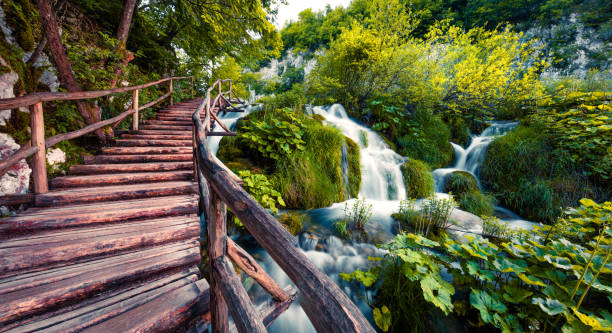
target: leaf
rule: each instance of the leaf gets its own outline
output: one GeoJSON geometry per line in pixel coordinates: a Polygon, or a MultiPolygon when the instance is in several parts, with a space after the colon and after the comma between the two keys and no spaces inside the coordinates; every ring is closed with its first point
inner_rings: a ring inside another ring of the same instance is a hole
{"type": "Polygon", "coordinates": [[[453,306],[451,298],[455,291],[453,286],[445,281],[436,273],[431,273],[419,282],[423,291],[423,296],[425,300],[431,303],[440,309],[446,314],[448,314],[453,311],[453,306]]]}
{"type": "Polygon", "coordinates": [[[591,316],[589,316],[578,311],[576,308],[573,307],[571,308],[574,314],[584,325],[589,326],[596,330],[600,330],[603,328],[600,323],[597,319],[591,316]]]}
{"type": "Polygon", "coordinates": [[[528,276],[524,274],[520,273],[522,274],[517,274],[517,275],[521,280],[527,284],[532,285],[541,286],[545,287],[547,285],[546,284],[536,277],[532,276],[528,276]]]}
{"type": "Polygon", "coordinates": [[[472,306],[480,311],[480,315],[483,322],[489,323],[493,323],[493,316],[491,312],[503,313],[507,311],[507,307],[502,303],[498,301],[492,297],[487,292],[471,288],[470,299],[470,303],[472,306]]]}
{"type": "Polygon", "coordinates": [[[566,306],[562,303],[555,299],[546,298],[546,299],[537,297],[532,299],[532,303],[538,305],[543,311],[549,315],[554,316],[564,312],[566,310],[566,306]]]}
{"type": "Polygon", "coordinates": [[[380,309],[378,308],[374,308],[373,312],[373,316],[376,324],[382,331],[387,332],[391,324],[391,313],[387,306],[383,305],[380,309]]]}
{"type": "Polygon", "coordinates": [[[507,302],[518,304],[534,293],[527,289],[505,284],[503,287],[504,292],[503,297],[507,302]]]}

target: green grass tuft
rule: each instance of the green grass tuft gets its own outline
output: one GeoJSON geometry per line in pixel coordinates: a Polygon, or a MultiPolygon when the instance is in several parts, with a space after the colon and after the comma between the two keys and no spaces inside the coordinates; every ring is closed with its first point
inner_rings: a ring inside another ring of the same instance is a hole
{"type": "Polygon", "coordinates": [[[425,162],[414,159],[408,159],[405,163],[401,165],[401,168],[408,197],[413,198],[423,198],[428,197],[434,193],[434,179],[432,174],[430,171],[428,166],[425,162]]]}

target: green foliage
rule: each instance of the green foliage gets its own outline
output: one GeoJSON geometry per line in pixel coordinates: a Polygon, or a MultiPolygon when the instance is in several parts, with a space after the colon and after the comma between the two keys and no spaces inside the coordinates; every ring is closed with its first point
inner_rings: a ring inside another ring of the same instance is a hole
{"type": "MultiPolygon", "coordinates": [[[[406,280],[419,282],[423,299],[448,314],[453,311],[463,320],[476,328],[481,326],[494,327],[504,332],[527,331],[537,330],[543,332],[603,331],[612,328],[611,316],[607,309],[612,295],[612,265],[609,261],[612,253],[612,234],[609,228],[612,221],[612,202],[598,204],[585,198],[581,207],[555,225],[537,227],[525,238],[510,234],[493,219],[488,219],[490,223],[484,233],[495,234],[500,246],[480,237],[465,236],[468,242],[446,238],[439,243],[414,234],[400,233],[389,243],[381,247],[389,251],[383,259],[377,258],[375,265],[366,272],[360,271],[341,275],[344,279],[360,281],[368,288],[379,288],[373,303],[377,308],[385,305],[390,309],[393,329],[404,330],[408,327],[422,329],[422,322],[402,323],[407,326],[395,326],[398,316],[415,320],[407,308],[416,312],[425,305],[415,302],[414,295],[401,288],[406,280]],[[452,286],[440,276],[442,268],[452,275],[452,286]],[[383,283],[392,278],[392,283],[383,283]],[[433,294],[429,289],[437,290],[433,294]]],[[[421,322],[428,314],[419,313],[421,322]]]]}
{"type": "Polygon", "coordinates": [[[373,312],[373,316],[376,324],[382,331],[387,332],[389,328],[391,325],[391,313],[387,306],[384,305],[380,308],[374,308],[373,312]]]}
{"type": "Polygon", "coordinates": [[[466,193],[475,191],[479,191],[478,182],[474,175],[468,172],[462,171],[454,171],[446,180],[444,188],[445,193],[452,193],[456,195],[460,195],[466,193]]]}
{"type": "Polygon", "coordinates": [[[250,194],[265,208],[270,209],[275,215],[278,211],[277,204],[282,207],[284,207],[285,203],[280,193],[274,189],[267,177],[263,174],[252,173],[248,170],[242,170],[238,172],[238,176],[243,180],[243,187],[250,194]]]}
{"type": "Polygon", "coordinates": [[[372,205],[367,203],[365,199],[356,199],[353,204],[349,206],[348,202],[345,203],[344,212],[344,218],[350,228],[359,230],[363,230],[365,226],[369,221],[372,215],[372,205]]]}
{"type": "Polygon", "coordinates": [[[454,151],[450,143],[450,132],[447,126],[439,117],[434,115],[430,112],[423,109],[419,109],[408,117],[408,119],[401,124],[406,127],[400,132],[401,136],[393,139],[397,144],[397,149],[400,154],[427,162],[433,168],[438,168],[445,167],[454,161],[454,151]]]}
{"type": "Polygon", "coordinates": [[[248,121],[242,127],[244,131],[240,135],[252,149],[257,149],[264,156],[276,160],[286,158],[295,151],[301,151],[305,150],[305,141],[301,138],[304,133],[303,125],[300,119],[292,114],[291,109],[283,109],[278,112],[278,118],[272,118],[267,121],[248,121]]]}
{"type": "Polygon", "coordinates": [[[429,197],[434,191],[434,179],[432,173],[431,173],[427,164],[421,161],[413,159],[409,159],[404,163],[402,164],[400,168],[402,172],[408,196],[412,198],[420,198],[429,197]]]}
{"type": "MultiPolygon", "coordinates": [[[[212,69],[212,72],[208,81],[208,85],[210,86],[219,79],[232,79],[232,87],[235,92],[239,97],[244,99],[249,97],[248,90],[244,82],[242,71],[240,66],[233,57],[226,57],[212,69]]],[[[223,90],[228,90],[227,82],[223,90]]]]}
{"type": "Polygon", "coordinates": [[[469,212],[478,216],[489,215],[493,214],[495,203],[496,202],[495,198],[489,195],[481,193],[481,192],[477,190],[463,193],[456,196],[458,205],[461,209],[469,212]]]}
{"type": "Polygon", "coordinates": [[[24,0],[16,0],[14,1],[2,2],[2,8],[4,11],[6,22],[9,26],[13,30],[17,44],[25,51],[28,52],[34,50],[35,46],[34,36],[37,28],[38,28],[38,13],[30,1],[24,0]]]}
{"type": "Polygon", "coordinates": [[[512,233],[508,226],[505,222],[500,221],[497,217],[489,216],[481,216],[482,220],[483,235],[490,238],[495,239],[507,240],[511,235],[512,233]]]}
{"type": "Polygon", "coordinates": [[[341,237],[345,239],[349,239],[351,235],[350,234],[347,228],[347,221],[345,220],[339,220],[335,222],[334,223],[334,227],[340,236],[341,237]]]}
{"type": "Polygon", "coordinates": [[[297,235],[302,229],[302,220],[300,216],[294,213],[289,212],[291,213],[286,213],[281,215],[278,219],[282,226],[293,235],[297,235]]]}
{"type": "Polygon", "coordinates": [[[400,229],[404,231],[409,230],[417,234],[427,237],[430,232],[437,234],[443,234],[450,225],[450,216],[453,210],[457,205],[452,196],[449,198],[439,198],[432,196],[423,201],[420,208],[415,199],[401,200],[399,212],[392,214],[392,217],[399,221],[400,229]]]}

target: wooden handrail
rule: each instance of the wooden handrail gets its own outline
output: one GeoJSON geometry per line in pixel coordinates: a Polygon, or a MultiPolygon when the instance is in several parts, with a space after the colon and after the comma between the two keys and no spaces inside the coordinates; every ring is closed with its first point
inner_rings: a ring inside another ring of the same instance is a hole
{"type": "MultiPolygon", "coordinates": [[[[201,192],[202,196],[206,191],[210,199],[207,215],[209,235],[214,234],[215,238],[209,240],[209,249],[222,247],[228,251],[232,246],[227,237],[219,237],[219,234],[225,234],[224,220],[216,218],[220,215],[214,209],[220,205],[213,200],[222,200],[257,241],[278,264],[298,288],[302,294],[301,305],[318,332],[376,332],[357,307],[328,276],[315,266],[295,244],[295,240],[268,211],[267,211],[236,182],[233,173],[208,150],[207,139],[212,111],[218,104],[210,104],[211,92],[216,88],[220,90],[221,83],[228,80],[219,80],[209,88],[203,101],[192,116],[194,128],[194,167],[200,181],[200,190],[204,184],[208,184],[207,190],[201,192]],[[202,110],[205,112],[204,124],[200,121],[202,110]]],[[[213,331],[226,331],[226,323],[215,321],[220,319],[215,311],[219,308],[224,309],[225,300],[211,301],[211,311],[213,331]]],[[[216,257],[211,263],[211,279],[216,280],[215,274],[222,274],[225,279],[228,272],[221,272],[218,268],[223,259],[215,252],[216,257]]],[[[224,297],[235,299],[241,291],[233,291],[223,290],[224,297]]],[[[257,322],[250,325],[259,325],[259,317],[249,319],[257,322]]],[[[244,328],[237,324],[239,331],[244,332],[244,328]]],[[[211,294],[215,292],[213,284],[211,284],[211,294]]],[[[236,308],[229,308],[233,315],[236,308]]],[[[244,307],[243,304],[233,306],[244,307]]]]}
{"type": "Polygon", "coordinates": [[[26,107],[40,102],[74,100],[79,100],[97,98],[119,93],[132,91],[137,89],[140,90],[172,80],[178,80],[191,78],[191,76],[186,77],[176,77],[166,78],[140,85],[95,91],[69,92],[41,92],[33,93],[23,96],[13,98],[3,99],[0,100],[0,110],[12,109],[22,107],[26,107]]]}
{"type": "Polygon", "coordinates": [[[93,132],[107,126],[116,126],[129,115],[133,115],[133,129],[138,131],[138,112],[149,107],[153,106],[170,97],[170,104],[173,104],[173,80],[191,79],[191,92],[193,96],[193,76],[185,77],[171,77],[135,86],[95,91],[74,92],[70,93],[62,92],[53,93],[49,92],[34,93],[24,96],[0,100],[0,110],[26,106],[30,106],[32,139],[22,146],[15,154],[0,162],[0,177],[20,160],[33,156],[32,165],[32,175],[35,193],[46,193],[48,189],[46,166],[46,148],[49,148],[62,141],[79,137],[93,132]],[[49,138],[44,138],[43,101],[78,100],[96,98],[129,91],[133,92],[133,101],[130,109],[112,118],[94,123],[72,132],[59,134],[49,138]],[[138,90],[168,82],[168,92],[155,100],[139,107],[138,98],[138,90]]]}

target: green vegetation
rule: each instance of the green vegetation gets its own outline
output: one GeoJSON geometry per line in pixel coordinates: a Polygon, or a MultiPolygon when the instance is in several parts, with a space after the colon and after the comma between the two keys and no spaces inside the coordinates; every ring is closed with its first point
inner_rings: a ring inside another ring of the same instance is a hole
{"type": "Polygon", "coordinates": [[[611,153],[612,110],[607,103],[610,99],[609,94],[599,93],[573,93],[557,101],[550,101],[550,106],[530,116],[514,131],[497,139],[489,146],[481,174],[483,185],[505,205],[525,218],[550,223],[561,214],[563,207],[575,206],[580,197],[590,197],[599,200],[608,200],[611,196],[611,153]]]}
{"type": "Polygon", "coordinates": [[[293,235],[297,235],[302,229],[302,218],[298,215],[294,213],[289,212],[289,213],[282,214],[278,219],[282,226],[293,235]]]}
{"type": "Polygon", "coordinates": [[[460,208],[464,210],[479,216],[488,216],[493,214],[495,202],[495,198],[480,191],[477,180],[471,173],[462,171],[455,171],[447,178],[444,188],[444,192],[448,193],[452,193],[455,197],[460,208]]]}
{"type": "Polygon", "coordinates": [[[444,188],[445,193],[451,193],[458,195],[470,192],[479,191],[478,181],[471,173],[463,171],[454,171],[446,180],[444,188]]]}
{"type": "Polygon", "coordinates": [[[390,311],[391,331],[403,331],[408,327],[423,331],[430,331],[431,311],[422,309],[436,307],[446,314],[453,313],[473,327],[487,330],[495,328],[502,331],[581,332],[610,330],[612,316],[609,312],[609,300],[612,295],[612,273],[610,262],[612,243],[610,224],[612,220],[612,202],[599,204],[584,198],[581,207],[553,226],[538,227],[530,234],[510,235],[498,226],[486,228],[501,242],[499,246],[484,238],[467,236],[469,243],[446,238],[438,242],[410,233],[400,233],[388,244],[381,246],[390,252],[382,258],[372,258],[373,266],[367,271],[358,270],[341,276],[348,281],[360,281],[365,287],[378,290],[370,305],[378,309],[385,305],[390,311]],[[442,277],[442,269],[452,274],[452,284],[442,277]],[[416,320],[413,311],[422,316],[416,320]]]}
{"type": "Polygon", "coordinates": [[[405,163],[400,166],[405,183],[407,195],[412,198],[423,198],[431,196],[434,191],[434,179],[432,173],[431,173],[427,164],[421,161],[413,159],[408,159],[405,163]]]}
{"type": "Polygon", "coordinates": [[[238,170],[238,175],[243,181],[243,187],[250,194],[265,208],[270,209],[275,215],[278,211],[277,204],[282,207],[284,207],[285,203],[282,198],[280,193],[273,189],[272,185],[266,176],[262,174],[252,173],[248,170],[238,170]]]}
{"type": "Polygon", "coordinates": [[[349,168],[349,191],[353,197],[359,192],[360,176],[359,151],[355,144],[347,140],[338,129],[326,126],[318,120],[306,115],[300,111],[292,111],[288,109],[272,109],[270,105],[264,105],[261,111],[256,111],[239,121],[237,128],[238,136],[225,138],[221,141],[218,156],[233,170],[252,170],[265,174],[275,190],[279,192],[288,208],[304,209],[328,206],[335,202],[346,200],[344,196],[341,168],[341,153],[343,145],[347,145],[349,168]]]}
{"type": "Polygon", "coordinates": [[[442,236],[450,225],[450,216],[453,210],[457,205],[452,196],[449,198],[438,198],[434,196],[430,196],[419,205],[415,199],[411,198],[400,202],[399,212],[392,214],[392,217],[398,221],[400,226],[400,230],[413,232],[417,234],[421,234],[427,237],[430,233],[442,236]]]}

